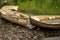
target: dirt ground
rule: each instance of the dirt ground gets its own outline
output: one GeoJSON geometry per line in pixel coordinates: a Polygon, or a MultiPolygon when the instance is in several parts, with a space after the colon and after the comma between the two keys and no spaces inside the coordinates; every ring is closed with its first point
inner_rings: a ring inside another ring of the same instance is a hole
{"type": "Polygon", "coordinates": [[[43,38],[52,37],[56,37],[60,36],[60,29],[52,29],[40,28],[37,27],[33,29],[29,29],[25,27],[22,27],[18,25],[11,23],[5,20],[0,17],[0,40],[42,40],[43,38]]]}

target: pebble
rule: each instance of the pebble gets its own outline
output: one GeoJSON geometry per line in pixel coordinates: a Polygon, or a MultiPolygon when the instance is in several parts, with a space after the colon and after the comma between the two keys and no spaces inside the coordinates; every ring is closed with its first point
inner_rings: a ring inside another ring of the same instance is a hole
{"type": "Polygon", "coordinates": [[[37,36],[32,37],[35,39],[37,39],[37,36]]]}
{"type": "Polygon", "coordinates": [[[0,38],[0,40],[4,40],[2,39],[0,38]]]}
{"type": "Polygon", "coordinates": [[[17,26],[18,29],[20,26],[17,26]]]}
{"type": "Polygon", "coordinates": [[[39,28],[36,29],[39,30],[39,28]]]}
{"type": "Polygon", "coordinates": [[[23,39],[23,36],[19,36],[19,37],[23,39]]]}

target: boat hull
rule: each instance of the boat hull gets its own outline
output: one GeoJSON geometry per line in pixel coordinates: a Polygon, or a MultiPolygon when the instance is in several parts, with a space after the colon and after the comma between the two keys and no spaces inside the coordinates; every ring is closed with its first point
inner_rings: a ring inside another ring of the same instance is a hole
{"type": "Polygon", "coordinates": [[[27,20],[28,18],[29,17],[25,18],[18,18],[20,19],[10,17],[10,16],[3,14],[1,14],[2,18],[6,19],[6,20],[11,22],[22,26],[26,26],[28,22],[27,20]]]}
{"type": "MultiPolygon", "coordinates": [[[[49,28],[56,29],[60,29],[60,24],[48,24],[41,22],[38,21],[33,18],[35,17],[32,18],[31,16],[30,20],[31,24],[37,27],[49,28]]],[[[59,19],[59,15],[58,17],[55,18],[59,19]]]]}

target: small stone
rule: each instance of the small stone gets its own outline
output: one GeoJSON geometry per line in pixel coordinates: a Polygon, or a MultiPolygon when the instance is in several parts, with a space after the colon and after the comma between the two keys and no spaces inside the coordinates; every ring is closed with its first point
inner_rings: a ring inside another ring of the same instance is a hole
{"type": "Polygon", "coordinates": [[[23,36],[18,36],[21,38],[23,38],[23,36]]]}
{"type": "Polygon", "coordinates": [[[3,36],[1,35],[0,35],[1,38],[3,36]]]}
{"type": "Polygon", "coordinates": [[[4,40],[2,39],[0,38],[0,40],[4,40]]]}
{"type": "Polygon", "coordinates": [[[20,26],[17,26],[18,29],[20,26]]]}
{"type": "Polygon", "coordinates": [[[37,36],[32,37],[35,39],[37,39],[37,36]]]}
{"type": "Polygon", "coordinates": [[[39,30],[39,28],[36,29],[39,30]]]}

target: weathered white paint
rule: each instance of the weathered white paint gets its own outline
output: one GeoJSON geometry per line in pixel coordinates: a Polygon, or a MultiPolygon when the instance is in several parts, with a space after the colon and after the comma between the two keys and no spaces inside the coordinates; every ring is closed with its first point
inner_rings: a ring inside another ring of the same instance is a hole
{"type": "Polygon", "coordinates": [[[0,9],[6,10],[15,9],[13,10],[18,10],[18,6],[5,6],[0,9]]]}
{"type": "Polygon", "coordinates": [[[38,21],[40,21],[39,18],[32,18],[38,21]]]}

